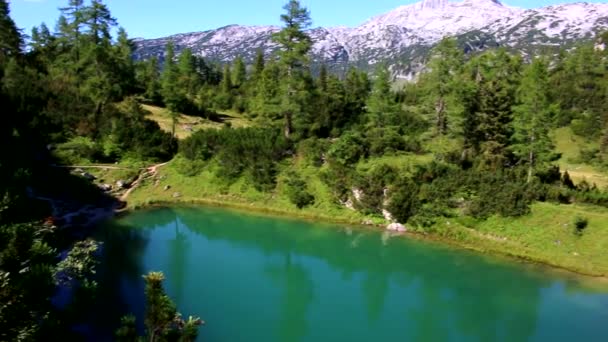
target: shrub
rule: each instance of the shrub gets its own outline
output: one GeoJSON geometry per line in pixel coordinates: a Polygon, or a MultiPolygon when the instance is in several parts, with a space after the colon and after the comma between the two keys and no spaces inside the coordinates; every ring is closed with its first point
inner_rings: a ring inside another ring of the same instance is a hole
{"type": "Polygon", "coordinates": [[[588,224],[588,219],[584,217],[577,216],[576,218],[575,216],[574,222],[575,234],[580,236],[580,234],[581,236],[586,228],[587,228],[588,224]]]}
{"type": "Polygon", "coordinates": [[[413,217],[418,211],[421,206],[421,204],[418,198],[419,192],[419,186],[413,180],[404,177],[398,180],[394,186],[392,187],[390,200],[387,207],[388,210],[399,223],[407,223],[411,217],[413,217]]]}
{"type": "Polygon", "coordinates": [[[328,140],[324,139],[310,138],[300,142],[298,148],[298,154],[302,156],[307,162],[316,167],[319,167],[323,165],[325,155],[328,149],[329,145],[328,140]]]}
{"type": "Polygon", "coordinates": [[[201,172],[204,167],[204,162],[201,160],[195,159],[197,160],[191,160],[181,157],[177,157],[174,161],[176,169],[181,175],[188,177],[192,177],[197,175],[201,172]]]}
{"type": "Polygon", "coordinates": [[[254,186],[261,191],[271,190],[274,186],[278,163],[290,154],[291,143],[286,140],[278,129],[268,128],[226,128],[219,130],[211,129],[197,131],[190,137],[180,142],[180,151],[184,157],[190,160],[207,160],[213,157],[218,163],[217,175],[223,179],[232,180],[237,178],[245,172],[249,175],[254,186]]]}
{"type": "Polygon", "coordinates": [[[65,143],[57,145],[55,153],[58,158],[64,163],[69,164],[77,164],[86,161],[94,161],[96,156],[100,154],[99,148],[93,140],[87,137],[75,137],[65,143]]]}
{"type": "Polygon", "coordinates": [[[343,165],[351,165],[358,162],[363,157],[365,157],[367,148],[366,147],[364,139],[357,133],[346,133],[332,144],[328,151],[328,156],[333,160],[343,165]]]}
{"type": "Polygon", "coordinates": [[[297,174],[291,173],[288,177],[287,182],[288,188],[287,193],[288,197],[293,204],[299,209],[303,208],[314,203],[315,197],[307,191],[307,186],[306,182],[301,179],[297,174]]]}
{"type": "Polygon", "coordinates": [[[372,166],[372,168],[364,173],[355,174],[355,186],[362,191],[363,195],[361,199],[356,203],[356,207],[366,214],[379,214],[383,210],[385,199],[385,190],[394,182],[397,177],[397,170],[389,165],[383,164],[372,166]]]}

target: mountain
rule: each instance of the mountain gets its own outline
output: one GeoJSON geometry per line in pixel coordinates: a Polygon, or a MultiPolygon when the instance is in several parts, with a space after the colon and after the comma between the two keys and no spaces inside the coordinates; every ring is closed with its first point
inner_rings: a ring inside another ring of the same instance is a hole
{"type": "MultiPolygon", "coordinates": [[[[403,78],[411,78],[422,68],[430,50],[438,41],[447,36],[454,36],[466,51],[479,50],[490,47],[503,46],[530,55],[543,51],[573,46],[576,42],[593,39],[599,32],[608,29],[608,4],[573,3],[526,10],[505,5],[497,0],[466,0],[460,1],[436,0],[424,0],[418,3],[402,6],[385,14],[374,17],[357,27],[313,28],[309,32],[315,43],[312,52],[312,59],[315,65],[324,63],[335,72],[343,72],[351,65],[370,70],[379,62],[387,62],[395,74],[403,78]]],[[[175,43],[177,52],[189,47],[194,53],[215,61],[224,62],[232,60],[239,55],[251,62],[259,48],[269,55],[279,47],[271,41],[272,34],[280,30],[278,26],[250,26],[230,25],[219,29],[200,32],[180,34],[158,39],[136,39],[135,57],[142,60],[156,55],[162,58],[166,44],[171,40],[175,43]]]]}

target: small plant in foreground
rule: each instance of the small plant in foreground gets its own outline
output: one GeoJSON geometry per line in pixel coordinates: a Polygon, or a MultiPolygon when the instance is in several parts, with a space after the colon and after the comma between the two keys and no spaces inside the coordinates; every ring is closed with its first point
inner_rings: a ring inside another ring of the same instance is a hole
{"type": "Polygon", "coordinates": [[[577,216],[574,220],[575,234],[580,236],[580,234],[581,236],[586,228],[587,228],[588,224],[588,219],[584,217],[577,216]]]}

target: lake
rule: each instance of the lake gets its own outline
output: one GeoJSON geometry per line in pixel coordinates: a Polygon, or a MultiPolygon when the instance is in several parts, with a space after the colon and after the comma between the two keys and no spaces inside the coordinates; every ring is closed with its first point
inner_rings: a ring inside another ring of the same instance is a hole
{"type": "Polygon", "coordinates": [[[540,266],[521,263],[406,237],[392,237],[386,233],[368,229],[260,216],[216,208],[180,208],[139,211],[109,223],[101,230],[99,239],[104,241],[96,322],[100,330],[113,331],[119,311],[136,313],[141,324],[143,318],[144,296],[142,275],[150,271],[163,271],[166,277],[165,288],[184,316],[198,315],[207,323],[200,328],[199,341],[567,341],[608,341],[608,284],[540,266]]]}

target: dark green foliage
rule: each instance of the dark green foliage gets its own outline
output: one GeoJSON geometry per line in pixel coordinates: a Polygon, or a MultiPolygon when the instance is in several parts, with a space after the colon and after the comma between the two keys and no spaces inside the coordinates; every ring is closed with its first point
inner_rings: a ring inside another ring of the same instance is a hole
{"type": "Polygon", "coordinates": [[[309,163],[314,166],[318,167],[322,166],[325,161],[327,152],[331,143],[326,139],[309,138],[300,142],[298,146],[298,154],[302,157],[309,163]]]}
{"type": "Polygon", "coordinates": [[[277,129],[252,128],[243,128],[235,129],[225,128],[221,130],[200,130],[180,143],[180,152],[189,160],[208,160],[214,156],[219,166],[218,176],[228,179],[234,179],[246,172],[250,177],[253,184],[260,190],[271,190],[276,183],[277,164],[288,155],[291,144],[284,138],[277,129]]]}
{"type": "Polygon", "coordinates": [[[339,163],[330,163],[328,168],[323,171],[320,175],[323,182],[331,189],[336,200],[336,202],[342,202],[347,201],[352,189],[353,172],[350,166],[346,166],[339,163]]]}
{"type": "Polygon", "coordinates": [[[419,211],[421,204],[418,197],[420,189],[419,185],[412,179],[405,177],[400,177],[395,184],[391,187],[390,194],[390,200],[387,208],[388,210],[398,222],[406,223],[419,211]]]}
{"type": "Polygon", "coordinates": [[[26,224],[12,224],[8,225],[0,224],[0,340],[7,341],[14,341],[19,339],[32,340],[39,340],[44,338],[40,334],[45,325],[40,323],[53,310],[50,302],[50,298],[56,289],[53,280],[53,272],[55,261],[55,251],[46,241],[52,232],[48,227],[28,223],[26,224]]]}
{"type": "Polygon", "coordinates": [[[307,187],[307,183],[303,180],[295,173],[291,173],[287,175],[286,183],[287,185],[287,193],[288,197],[293,204],[299,209],[301,209],[305,207],[313,204],[315,200],[314,196],[308,192],[307,187]]]}
{"type": "Polygon", "coordinates": [[[574,220],[574,225],[575,231],[574,231],[576,235],[582,235],[585,229],[587,228],[588,224],[588,219],[584,217],[577,216],[574,220]]]}
{"type": "Polygon", "coordinates": [[[390,184],[394,183],[398,173],[396,169],[388,165],[382,164],[364,172],[355,175],[354,186],[356,189],[360,190],[362,194],[361,199],[355,202],[355,207],[364,213],[369,214],[381,214],[384,204],[388,200],[387,196],[388,188],[390,184]]]}
{"type": "MultiPolygon", "coordinates": [[[[187,320],[182,318],[178,312],[173,302],[166,294],[162,284],[164,280],[164,275],[160,272],[151,272],[144,276],[145,283],[146,309],[145,318],[146,336],[146,340],[153,341],[171,341],[190,342],[195,341],[198,335],[198,327],[204,323],[201,319],[190,316],[187,320]]],[[[116,332],[117,341],[135,342],[140,340],[135,331],[135,318],[132,316],[126,316],[121,320],[122,326],[116,332]]]]}
{"type": "Polygon", "coordinates": [[[328,157],[340,164],[345,165],[350,165],[355,163],[367,155],[367,148],[364,140],[359,133],[352,132],[348,132],[343,134],[340,138],[333,142],[328,151],[328,157]]]}

